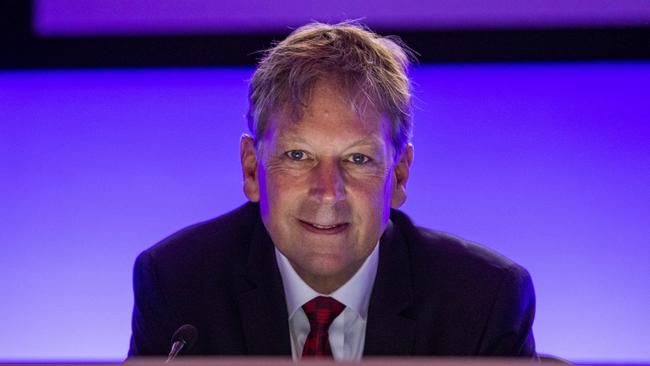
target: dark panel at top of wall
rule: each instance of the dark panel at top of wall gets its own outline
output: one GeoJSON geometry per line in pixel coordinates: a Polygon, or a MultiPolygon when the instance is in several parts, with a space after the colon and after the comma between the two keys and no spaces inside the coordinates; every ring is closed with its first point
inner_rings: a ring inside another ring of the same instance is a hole
{"type": "MultiPolygon", "coordinates": [[[[286,33],[271,34],[135,36],[69,37],[36,37],[31,30],[31,6],[28,0],[0,0],[0,68],[7,69],[140,67],[200,67],[254,65],[260,56],[259,50],[267,49],[272,43],[285,37],[286,33]]],[[[608,60],[650,60],[650,26],[631,28],[516,29],[492,30],[483,29],[402,31],[398,30],[379,30],[383,34],[394,34],[399,36],[418,54],[420,63],[450,62],[510,62],[608,60]]]]}

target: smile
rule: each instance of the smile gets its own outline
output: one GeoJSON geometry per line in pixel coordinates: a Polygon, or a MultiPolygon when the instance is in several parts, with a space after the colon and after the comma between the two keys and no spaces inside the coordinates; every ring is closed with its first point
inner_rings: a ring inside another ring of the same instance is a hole
{"type": "Polygon", "coordinates": [[[343,231],[348,227],[349,223],[344,223],[329,225],[322,225],[308,222],[301,220],[299,220],[302,226],[308,230],[308,231],[320,234],[337,234],[343,231]]]}

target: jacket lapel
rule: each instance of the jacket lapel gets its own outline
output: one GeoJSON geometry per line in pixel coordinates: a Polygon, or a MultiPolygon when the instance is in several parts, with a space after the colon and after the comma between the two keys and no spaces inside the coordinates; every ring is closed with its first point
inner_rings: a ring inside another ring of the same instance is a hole
{"type": "Polygon", "coordinates": [[[413,299],[411,278],[411,267],[406,244],[391,221],[389,224],[380,241],[379,263],[376,277],[372,292],[369,306],[364,351],[364,356],[383,355],[412,355],[415,336],[415,321],[402,315],[403,311],[410,307],[413,299]]]}
{"type": "Polygon", "coordinates": [[[280,275],[275,258],[274,246],[266,230],[258,216],[256,227],[250,247],[249,255],[245,278],[248,287],[241,290],[238,301],[244,335],[248,354],[253,355],[282,355],[291,356],[291,351],[287,311],[285,297],[280,275]]]}

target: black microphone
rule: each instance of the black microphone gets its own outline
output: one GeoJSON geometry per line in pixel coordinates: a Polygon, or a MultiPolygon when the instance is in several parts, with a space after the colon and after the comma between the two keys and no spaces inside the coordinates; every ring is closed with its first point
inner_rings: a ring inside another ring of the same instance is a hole
{"type": "Polygon", "coordinates": [[[198,338],[198,331],[196,327],[192,325],[188,324],[184,324],[176,330],[171,339],[172,344],[170,352],[168,358],[165,363],[172,361],[183,349],[187,350],[191,349],[196,342],[198,338]]]}

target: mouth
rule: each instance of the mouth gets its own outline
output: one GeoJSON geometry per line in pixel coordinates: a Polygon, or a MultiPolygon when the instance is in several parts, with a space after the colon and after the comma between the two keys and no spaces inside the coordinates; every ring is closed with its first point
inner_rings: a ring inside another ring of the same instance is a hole
{"type": "Polygon", "coordinates": [[[348,223],[340,223],[328,225],[317,224],[301,220],[299,220],[300,224],[307,230],[314,233],[321,234],[331,235],[340,233],[347,229],[349,225],[348,223]]]}

